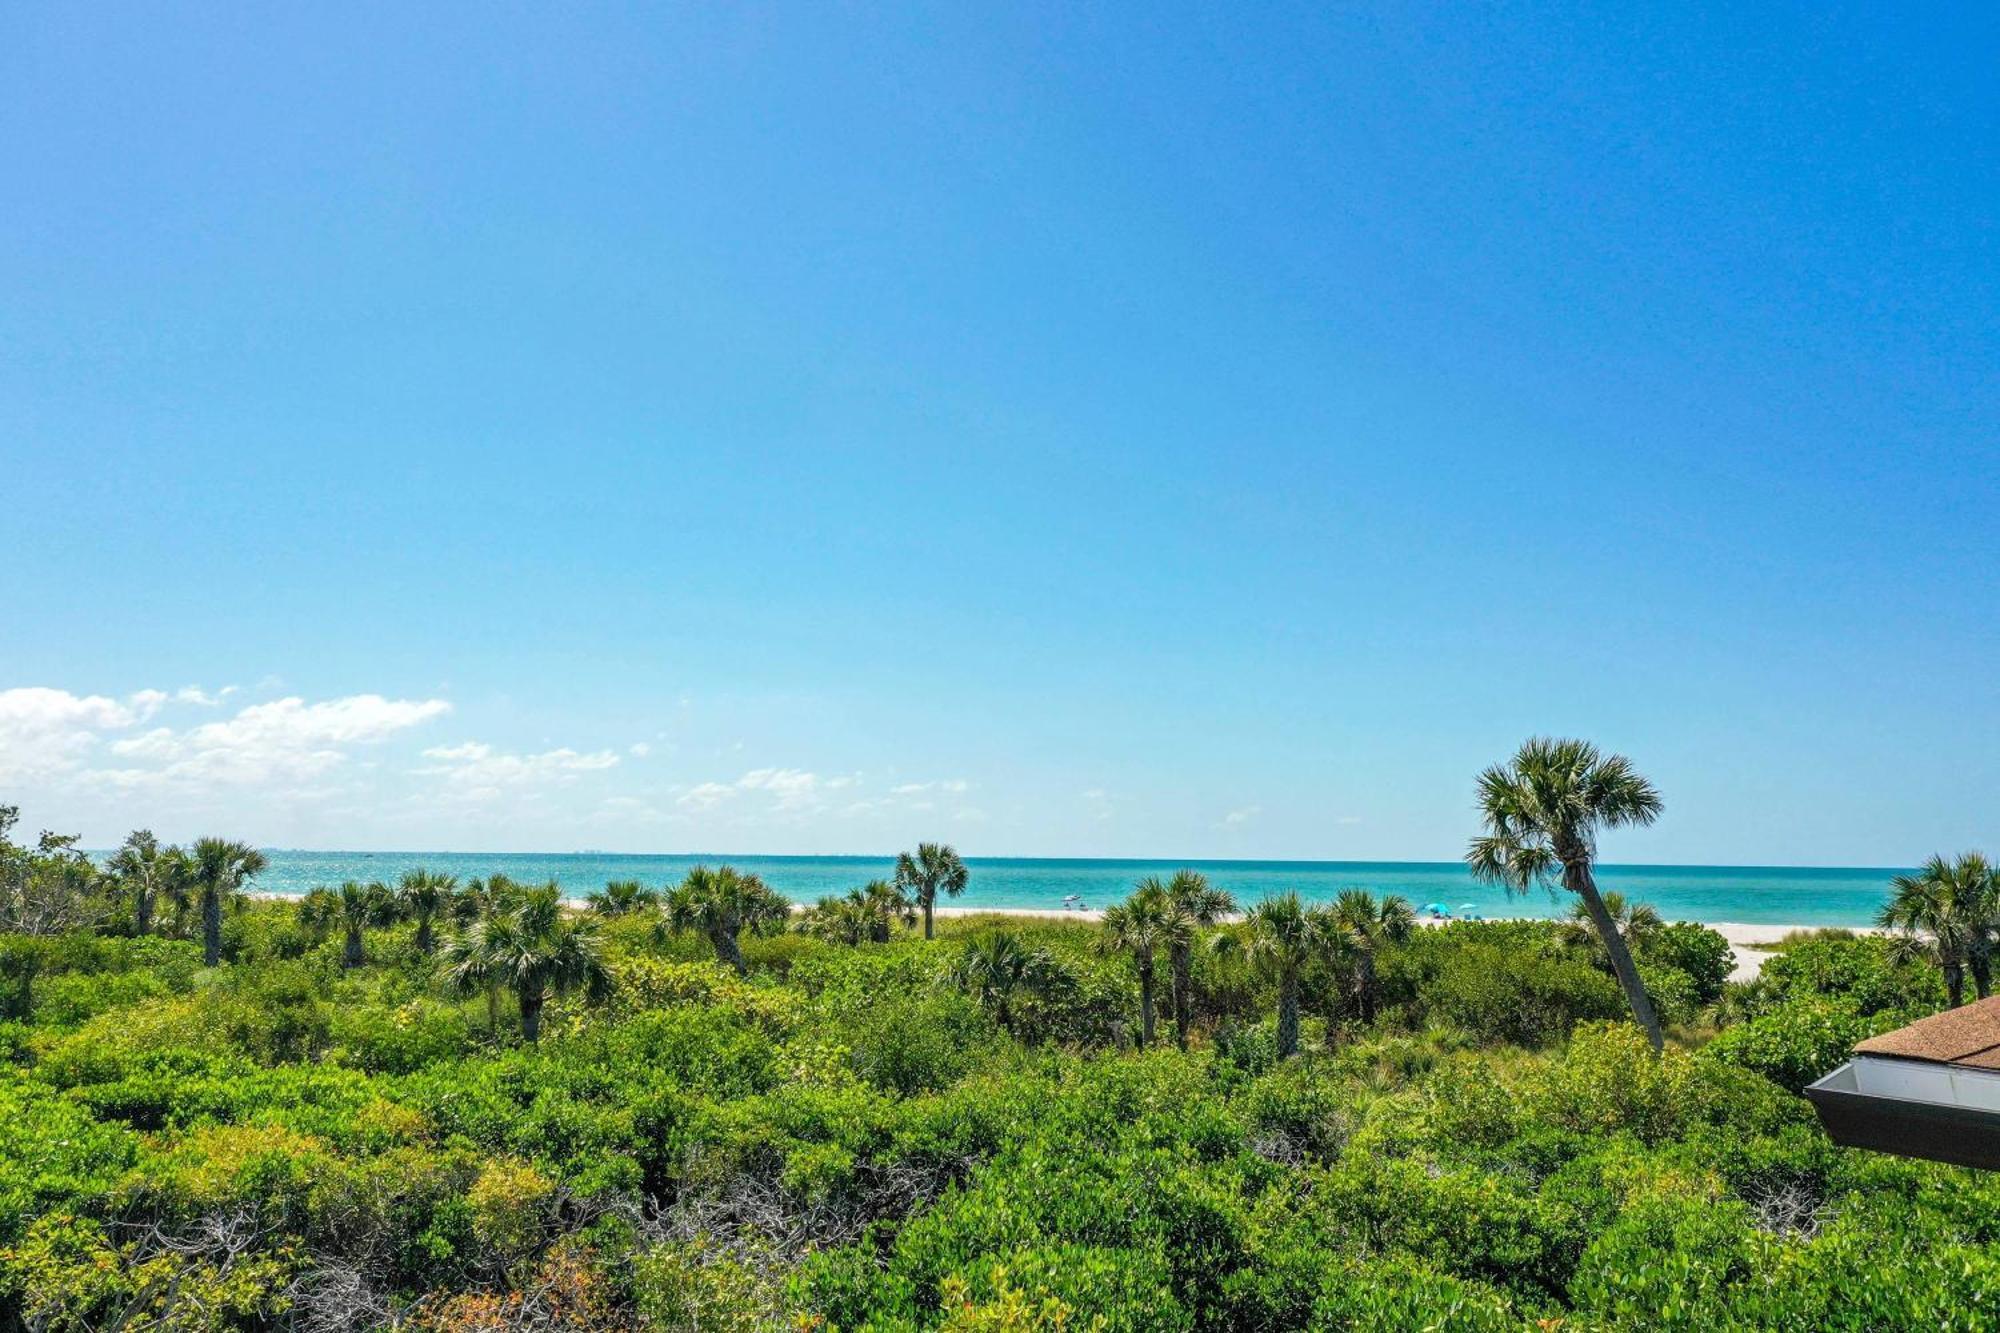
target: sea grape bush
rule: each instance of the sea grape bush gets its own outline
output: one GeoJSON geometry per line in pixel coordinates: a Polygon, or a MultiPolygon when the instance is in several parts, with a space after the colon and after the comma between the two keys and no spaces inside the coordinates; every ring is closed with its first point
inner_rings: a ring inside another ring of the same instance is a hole
{"type": "MultiPolygon", "coordinates": [[[[510,992],[453,991],[407,921],[364,929],[362,961],[286,904],[252,903],[225,916],[221,965],[204,968],[197,920],[136,937],[115,896],[91,906],[85,928],[0,936],[0,1328],[915,1330],[1491,1330],[1992,1328],[2000,1299],[2000,1189],[1985,1175],[1835,1149],[1795,1092],[1857,1037],[1937,1004],[1938,982],[1872,940],[1828,935],[1792,942],[1752,986],[1730,986],[1728,945],[1700,926],[1665,926],[1637,951],[1642,978],[1674,1037],[1655,1058],[1602,965],[1543,923],[1457,924],[1379,946],[1373,1024],[1354,1013],[1350,970],[1305,976],[1299,1055],[1277,1057],[1271,981],[1226,947],[1190,953],[1192,1041],[1137,1050],[1137,982],[1130,956],[1107,954],[1086,922],[940,921],[935,942],[907,929],[859,945],[797,932],[742,938],[742,975],[701,939],[654,930],[649,904],[596,916],[609,994],[552,997],[538,1042],[525,1042],[510,992]],[[1042,980],[1007,997],[957,983],[964,949],[1001,928],[1042,980]]],[[[56,906],[71,911],[89,888],[63,882],[56,906]]]]}

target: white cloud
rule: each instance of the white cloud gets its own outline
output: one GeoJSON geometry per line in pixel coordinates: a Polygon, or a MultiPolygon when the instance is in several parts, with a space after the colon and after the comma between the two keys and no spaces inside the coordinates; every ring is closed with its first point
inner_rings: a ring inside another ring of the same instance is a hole
{"type": "Polygon", "coordinates": [[[1231,829],[1240,828],[1252,821],[1261,811],[1261,806],[1251,805],[1229,811],[1220,822],[1222,827],[1231,829]]]}
{"type": "Polygon", "coordinates": [[[643,758],[651,753],[652,747],[649,742],[641,741],[635,743],[628,747],[628,752],[631,756],[643,758]]]}
{"type": "Polygon", "coordinates": [[[706,810],[734,796],[737,790],[734,786],[710,781],[702,783],[678,796],[676,804],[689,809],[706,810]]]}
{"type": "Polygon", "coordinates": [[[309,703],[295,696],[248,706],[231,718],[182,730],[161,727],[112,743],[111,752],[140,766],[94,773],[92,777],[115,785],[133,786],[155,781],[192,781],[249,785],[309,779],[343,763],[352,747],[376,743],[450,711],[451,704],[443,700],[393,700],[373,693],[309,703]]]}
{"type": "Polygon", "coordinates": [[[295,697],[248,706],[229,719],[187,728],[159,725],[143,731],[134,730],[176,705],[216,707],[235,687],[209,694],[192,685],[174,693],[144,688],[121,699],[41,687],[0,690],[0,781],[122,790],[179,784],[202,787],[292,785],[311,779],[344,762],[351,748],[382,740],[449,710],[444,700],[391,700],[372,693],[310,703],[295,697]],[[100,757],[107,750],[117,765],[107,766],[100,757]]]}
{"type": "Polygon", "coordinates": [[[164,697],[157,691],[143,691],[122,702],[104,695],[81,696],[49,687],[20,687],[0,691],[0,779],[12,783],[43,781],[78,768],[94,748],[104,732],[126,729],[149,717],[164,697]]]}
{"type": "Polygon", "coordinates": [[[676,803],[687,809],[708,810],[747,793],[762,793],[770,797],[770,809],[794,814],[824,808],[830,794],[856,787],[860,781],[859,773],[825,777],[810,771],[793,768],[768,767],[747,771],[732,783],[703,782],[682,793],[676,803]]]}
{"type": "Polygon", "coordinates": [[[1079,794],[1086,813],[1095,821],[1102,822],[1111,819],[1113,811],[1113,798],[1104,788],[1089,788],[1079,794]]]}
{"type": "Polygon", "coordinates": [[[453,746],[435,747],[422,750],[422,757],[436,762],[413,770],[415,774],[440,778],[453,795],[464,800],[484,800],[500,795],[505,791],[574,782],[580,774],[613,768],[621,761],[614,751],[580,752],[567,747],[526,754],[500,751],[486,743],[468,742],[453,746]]]}
{"type": "Polygon", "coordinates": [[[969,783],[963,779],[948,779],[935,781],[902,784],[890,789],[892,795],[905,796],[932,792],[953,793],[965,793],[969,788],[969,783]]]}
{"type": "Polygon", "coordinates": [[[823,779],[813,772],[786,768],[767,768],[750,771],[737,780],[737,786],[743,790],[768,792],[779,810],[796,810],[816,807],[822,803],[827,792],[841,790],[855,785],[858,781],[858,774],[823,779]]]}

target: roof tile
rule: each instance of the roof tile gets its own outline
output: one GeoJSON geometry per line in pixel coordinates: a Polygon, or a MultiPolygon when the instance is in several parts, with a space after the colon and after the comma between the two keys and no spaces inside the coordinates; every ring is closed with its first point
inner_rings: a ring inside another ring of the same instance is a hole
{"type": "Polygon", "coordinates": [[[1960,1063],[1985,1068],[2000,1068],[2000,995],[1931,1016],[1910,1025],[1865,1040],[1856,1046],[1857,1053],[1894,1056],[1937,1063],[1960,1063]]]}

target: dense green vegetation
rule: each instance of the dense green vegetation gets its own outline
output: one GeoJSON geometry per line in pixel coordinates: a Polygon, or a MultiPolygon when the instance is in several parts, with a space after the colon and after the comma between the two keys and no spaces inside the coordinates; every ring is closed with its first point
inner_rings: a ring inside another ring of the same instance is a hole
{"type": "Polygon", "coordinates": [[[612,885],[582,912],[560,910],[550,889],[419,877],[283,903],[245,901],[225,874],[184,879],[157,845],[100,870],[61,839],[1,847],[0,1306],[15,1329],[1162,1329],[1985,1329],[2000,1321],[2000,1183],[1978,1173],[1833,1148],[1795,1092],[1861,1038],[1941,1005],[1940,969],[1888,940],[1829,932],[1790,939],[1753,985],[1729,985],[1729,947],[1712,931],[1604,902],[1666,1041],[1654,1055],[1596,931],[1558,920],[1412,928],[1403,905],[1358,894],[1318,909],[1283,896],[1237,919],[1198,875],[1145,884],[1109,922],[945,917],[927,942],[909,889],[880,882],[787,921],[765,885],[718,869],[662,894],[612,885]],[[203,958],[213,883],[220,960],[203,958]]]}

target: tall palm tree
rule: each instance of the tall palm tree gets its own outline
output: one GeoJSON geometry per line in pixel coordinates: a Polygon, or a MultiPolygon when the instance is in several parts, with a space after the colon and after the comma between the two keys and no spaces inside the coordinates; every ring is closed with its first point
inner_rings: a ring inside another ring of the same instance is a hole
{"type": "Polygon", "coordinates": [[[1637,1021],[1656,1053],[1664,1047],[1662,1030],[1624,940],[1597,889],[1592,870],[1601,829],[1653,824],[1664,806],[1657,790],[1621,755],[1604,756],[1595,746],[1581,740],[1538,738],[1528,740],[1508,764],[1491,767],[1481,775],[1479,797],[1486,832],[1471,841],[1465,859],[1476,878],[1501,884],[1511,893],[1526,893],[1531,886],[1560,887],[1579,896],[1637,1021]]]}
{"type": "Polygon", "coordinates": [[[719,868],[697,867],[666,897],[664,926],[673,932],[694,931],[708,938],[719,960],[732,966],[740,975],[748,975],[738,936],[746,929],[758,935],[780,927],[789,919],[790,903],[753,874],[743,874],[726,865],[719,868]]]}
{"type": "Polygon", "coordinates": [[[933,938],[933,914],[939,891],[955,897],[964,891],[969,878],[967,868],[955,849],[948,845],[922,842],[914,853],[899,854],[894,874],[895,885],[912,896],[921,912],[926,941],[933,938]]]}
{"type": "Polygon", "coordinates": [[[472,924],[453,940],[446,953],[447,975],[457,990],[469,994],[504,986],[515,994],[521,1016],[523,1036],[531,1043],[539,1040],[543,1011],[551,998],[581,991],[589,1002],[598,1003],[610,992],[610,976],[602,962],[597,923],[563,912],[559,885],[552,883],[524,892],[508,906],[472,924]]]}
{"type": "Polygon", "coordinates": [[[1171,950],[1178,941],[1191,940],[1192,926],[1176,911],[1165,884],[1154,876],[1140,882],[1132,894],[1124,901],[1104,911],[1098,945],[1106,953],[1131,953],[1139,978],[1141,1016],[1140,1047],[1150,1046],[1154,1038],[1156,965],[1159,953],[1171,950]]]}
{"type": "Polygon", "coordinates": [[[398,885],[396,897],[402,913],[416,923],[415,946],[420,953],[430,955],[435,949],[435,923],[451,909],[457,889],[457,877],[418,868],[405,874],[398,885]]]}
{"type": "Polygon", "coordinates": [[[192,850],[193,869],[191,879],[200,904],[205,966],[216,967],[221,959],[221,925],[224,905],[234,899],[246,882],[268,866],[265,854],[243,843],[208,836],[197,841],[192,850]]]}
{"type": "Polygon", "coordinates": [[[1060,968],[1045,951],[1028,948],[1014,933],[1005,931],[991,931],[969,940],[950,972],[951,981],[992,1014],[997,1024],[1010,1035],[1014,1033],[1019,1000],[1048,989],[1060,975],[1060,968]]]}
{"type": "Polygon", "coordinates": [[[1236,910],[1235,900],[1229,892],[1211,886],[1205,876],[1193,870],[1184,869],[1176,872],[1166,883],[1165,891],[1174,914],[1184,926],[1169,942],[1170,1002],[1177,1046],[1186,1049],[1191,1023],[1192,997],[1192,956],[1197,930],[1213,925],[1236,910]]]}
{"type": "Polygon", "coordinates": [[[1363,1024],[1375,1023],[1377,1001],[1376,956],[1381,944],[1407,942],[1416,926],[1416,916],[1408,900],[1392,893],[1378,900],[1365,889],[1343,890],[1324,917],[1324,928],[1346,947],[1342,950],[1351,969],[1350,989],[1363,1024]]]}
{"type": "Polygon", "coordinates": [[[106,868],[114,879],[131,894],[135,934],[143,936],[151,933],[156,906],[169,890],[169,882],[185,871],[185,858],[178,848],[163,847],[151,831],[142,829],[131,833],[115,854],[108,860],[106,868]]]}
{"type": "MultiPolygon", "coordinates": [[[[1630,902],[1619,891],[1607,891],[1602,896],[1606,912],[1629,949],[1638,952],[1665,927],[1665,922],[1650,905],[1630,902]]],[[[1573,904],[1562,926],[1562,935],[1565,943],[1575,946],[1586,946],[1601,955],[1596,929],[1588,910],[1582,903],[1573,904]]]]}
{"type": "Polygon", "coordinates": [[[384,883],[376,882],[365,884],[347,880],[337,891],[316,890],[300,902],[299,915],[302,923],[315,930],[338,926],[344,933],[342,968],[353,969],[366,965],[364,930],[390,925],[398,915],[396,897],[384,883]]]}
{"type": "Polygon", "coordinates": [[[600,915],[611,917],[627,916],[653,906],[660,901],[659,891],[645,887],[639,880],[617,880],[607,882],[603,890],[591,893],[587,900],[589,908],[600,915]]]}
{"type": "Polygon", "coordinates": [[[1276,986],[1278,1005],[1277,1048],[1281,1059],[1297,1053],[1299,1034],[1301,979],[1323,946],[1325,936],[1316,915],[1305,908],[1296,891],[1288,891],[1260,902],[1248,915],[1249,934],[1245,949],[1248,960],[1276,986]]]}
{"type": "Polygon", "coordinates": [[[1898,953],[1905,957],[1922,957],[1940,967],[1951,1007],[1962,1005],[1966,971],[1970,968],[1977,998],[1986,998],[1991,988],[1991,955],[1993,932],[2000,917],[2000,876],[1982,854],[1969,852],[1952,861],[1935,855],[1914,875],[1898,875],[1891,882],[1892,896],[1879,915],[1878,925],[1897,932],[1898,953]]]}

